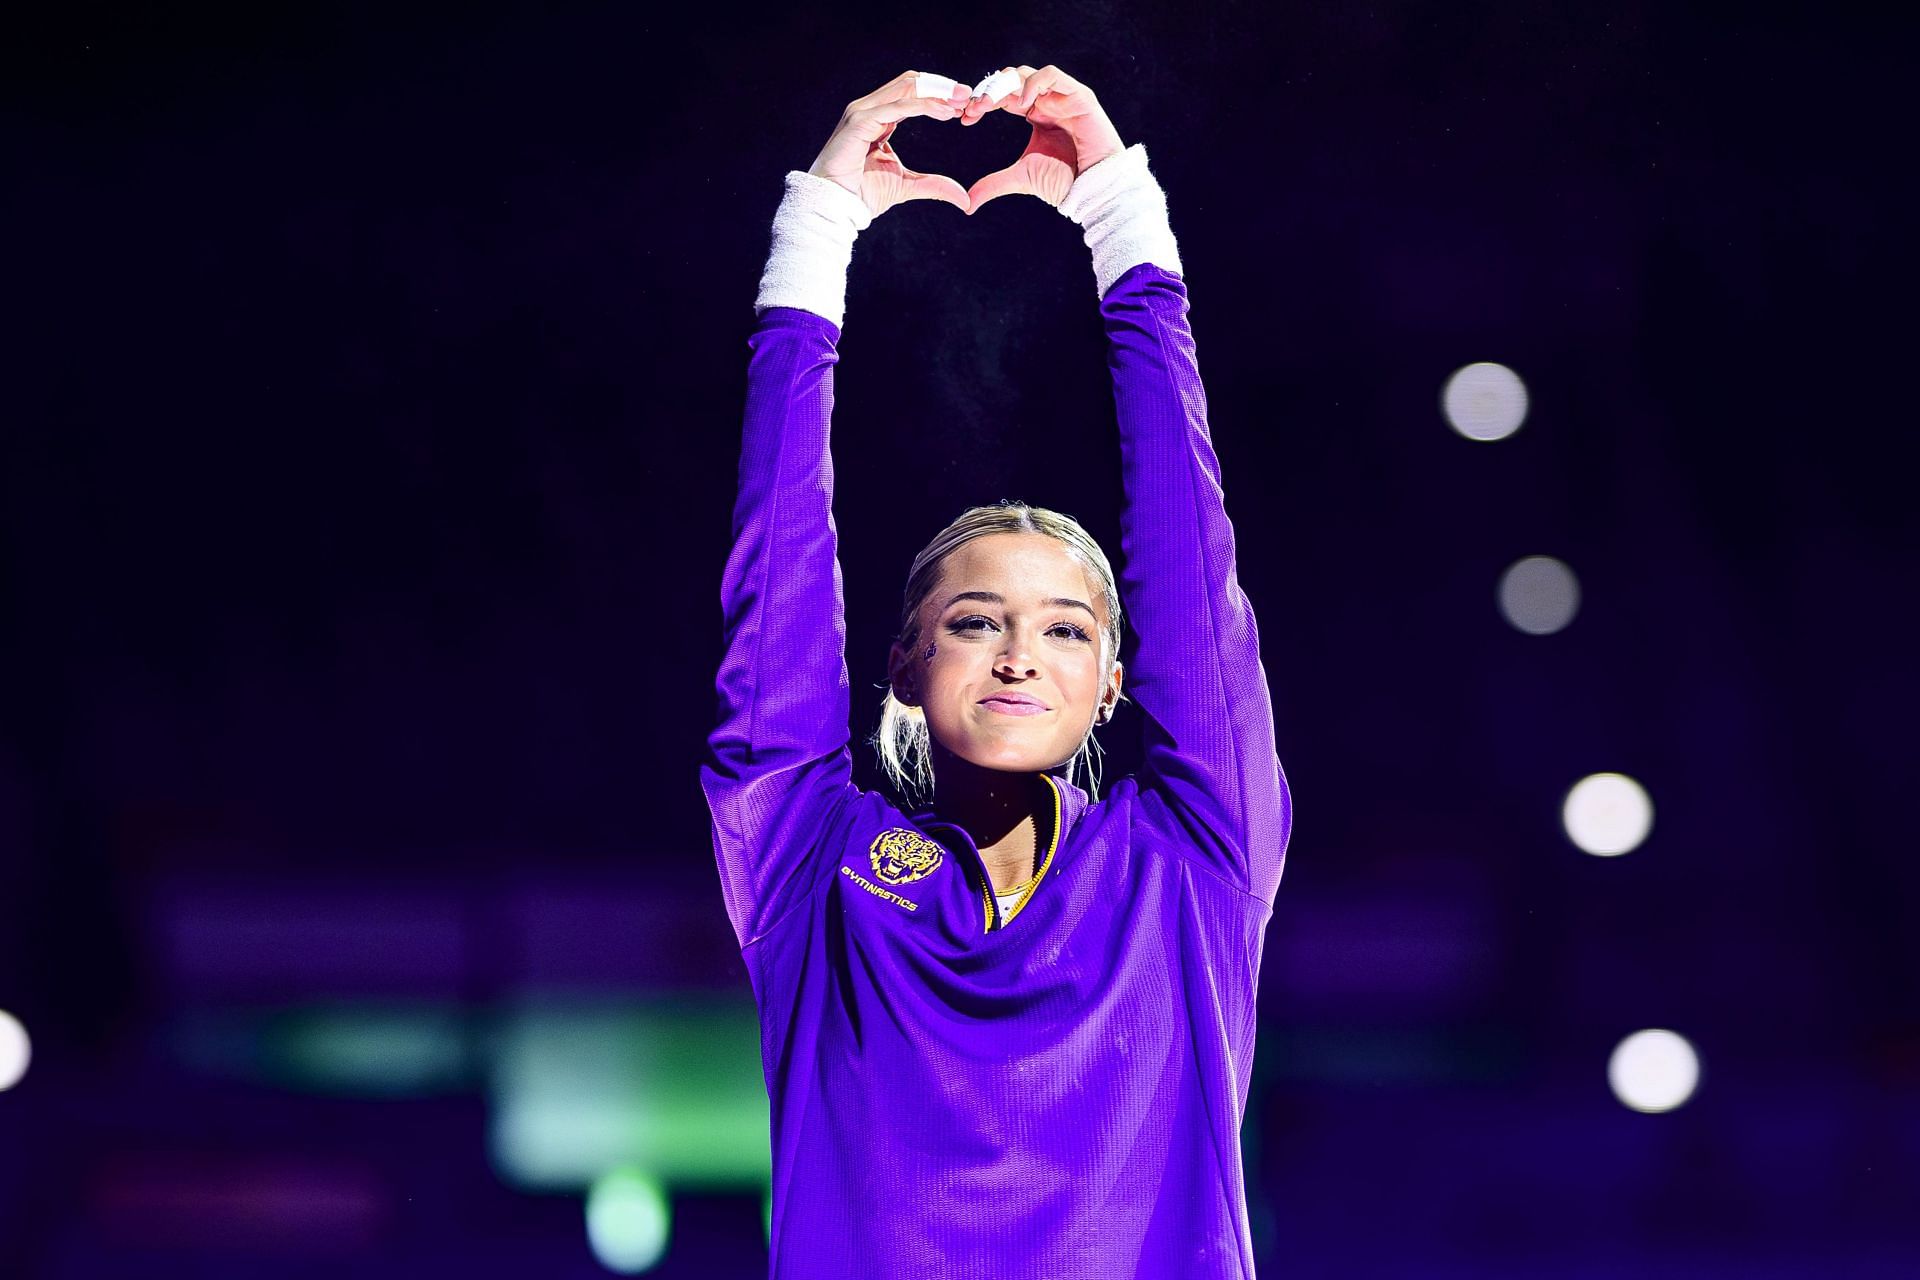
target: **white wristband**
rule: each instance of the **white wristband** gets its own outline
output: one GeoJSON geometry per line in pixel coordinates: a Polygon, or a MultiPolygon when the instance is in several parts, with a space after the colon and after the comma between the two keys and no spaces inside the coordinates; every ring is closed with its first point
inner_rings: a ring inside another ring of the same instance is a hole
{"type": "Polygon", "coordinates": [[[1076,178],[1058,208],[1061,213],[1083,227],[1083,238],[1091,252],[1099,299],[1129,268],[1148,262],[1184,276],[1169,220],[1165,194],[1149,168],[1145,144],[1138,143],[1089,167],[1076,178]]]}
{"type": "Polygon", "coordinates": [[[843,324],[847,275],[856,236],[871,224],[872,216],[863,199],[836,182],[802,171],[789,171],[785,178],[785,191],[773,222],[771,247],[754,305],[757,318],[767,307],[784,306],[803,309],[826,318],[838,328],[843,324]]]}

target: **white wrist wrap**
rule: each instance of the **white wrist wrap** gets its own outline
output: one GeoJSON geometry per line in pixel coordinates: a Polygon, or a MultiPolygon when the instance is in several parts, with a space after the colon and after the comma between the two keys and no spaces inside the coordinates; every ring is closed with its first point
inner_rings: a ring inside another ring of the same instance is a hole
{"type": "Polygon", "coordinates": [[[1058,208],[1061,213],[1083,227],[1083,237],[1091,253],[1099,299],[1131,267],[1148,262],[1184,276],[1169,220],[1165,194],[1150,170],[1145,145],[1138,143],[1102,160],[1078,175],[1058,208]]]}
{"type": "Polygon", "coordinates": [[[873,220],[863,199],[835,182],[803,171],[789,171],[785,178],[785,192],[774,218],[771,247],[754,305],[756,318],[769,306],[797,307],[824,317],[838,327],[843,325],[847,276],[854,240],[873,220]]]}

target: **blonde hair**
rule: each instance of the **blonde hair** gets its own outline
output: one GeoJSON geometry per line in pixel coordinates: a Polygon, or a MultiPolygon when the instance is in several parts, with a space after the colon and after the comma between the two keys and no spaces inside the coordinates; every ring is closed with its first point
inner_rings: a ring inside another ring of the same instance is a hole
{"type": "MultiPolygon", "coordinates": [[[[939,579],[945,558],[974,538],[1003,533],[1035,533],[1058,539],[1083,567],[1105,605],[1107,621],[1101,629],[1100,670],[1110,673],[1117,658],[1122,635],[1122,612],[1117,583],[1108,558],[1090,534],[1071,516],[1011,500],[968,509],[940,532],[917,554],[908,573],[898,643],[911,654],[919,642],[919,611],[939,579]]],[[[879,726],[873,738],[883,771],[900,792],[909,796],[933,791],[929,731],[922,710],[898,701],[889,682],[883,701],[879,726]]],[[[1097,799],[1102,751],[1091,730],[1068,763],[1068,782],[1081,772],[1089,793],[1097,799]]]]}

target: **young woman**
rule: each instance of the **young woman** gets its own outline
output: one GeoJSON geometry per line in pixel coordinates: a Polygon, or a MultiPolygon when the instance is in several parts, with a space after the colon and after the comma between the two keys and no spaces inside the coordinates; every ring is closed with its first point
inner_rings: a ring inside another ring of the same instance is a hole
{"type": "Polygon", "coordinates": [[[903,168],[887,139],[908,115],[977,122],[995,103],[915,95],[928,81],[910,71],[851,105],[809,172],[789,172],[756,308],[732,553],[722,583],[727,647],[718,680],[724,711],[702,774],[726,902],[757,996],[772,1109],[774,1278],[1252,1277],[1239,1137],[1253,1052],[1258,961],[1292,819],[1251,610],[1238,582],[1174,237],[1142,146],[1124,147],[1093,91],[1053,66],[1017,68],[1024,85],[1000,104],[1034,126],[1021,161],[971,188],[903,168]],[[1123,590],[1099,548],[1069,517],[1014,505],[972,509],[933,539],[910,573],[878,745],[895,781],[930,783],[931,806],[912,811],[850,782],[849,695],[828,428],[847,267],[856,234],[898,200],[942,199],[970,212],[1007,193],[1043,197],[1084,228],[1109,345],[1126,491],[1123,590]],[[1069,779],[1124,684],[1145,715],[1145,766],[1098,798],[1069,779]],[[1123,596],[1141,637],[1132,671],[1117,662],[1123,596]]]}

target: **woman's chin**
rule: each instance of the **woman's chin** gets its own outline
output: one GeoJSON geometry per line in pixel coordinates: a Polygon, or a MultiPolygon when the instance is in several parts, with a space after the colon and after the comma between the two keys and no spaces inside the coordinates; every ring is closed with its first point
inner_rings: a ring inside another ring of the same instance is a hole
{"type": "Polygon", "coordinates": [[[972,749],[959,754],[961,759],[977,767],[998,772],[1038,773],[1051,770],[1071,756],[1055,758],[1057,753],[1026,744],[1000,744],[972,749]]]}
{"type": "Polygon", "coordinates": [[[981,731],[981,726],[969,726],[974,732],[935,737],[933,745],[937,764],[940,757],[949,757],[965,765],[989,771],[1011,773],[1038,773],[1052,770],[1070,759],[1079,746],[1078,740],[1062,744],[1056,733],[1037,725],[1027,726],[1012,717],[1004,717],[1015,722],[1008,727],[988,726],[991,731],[981,731]]]}

